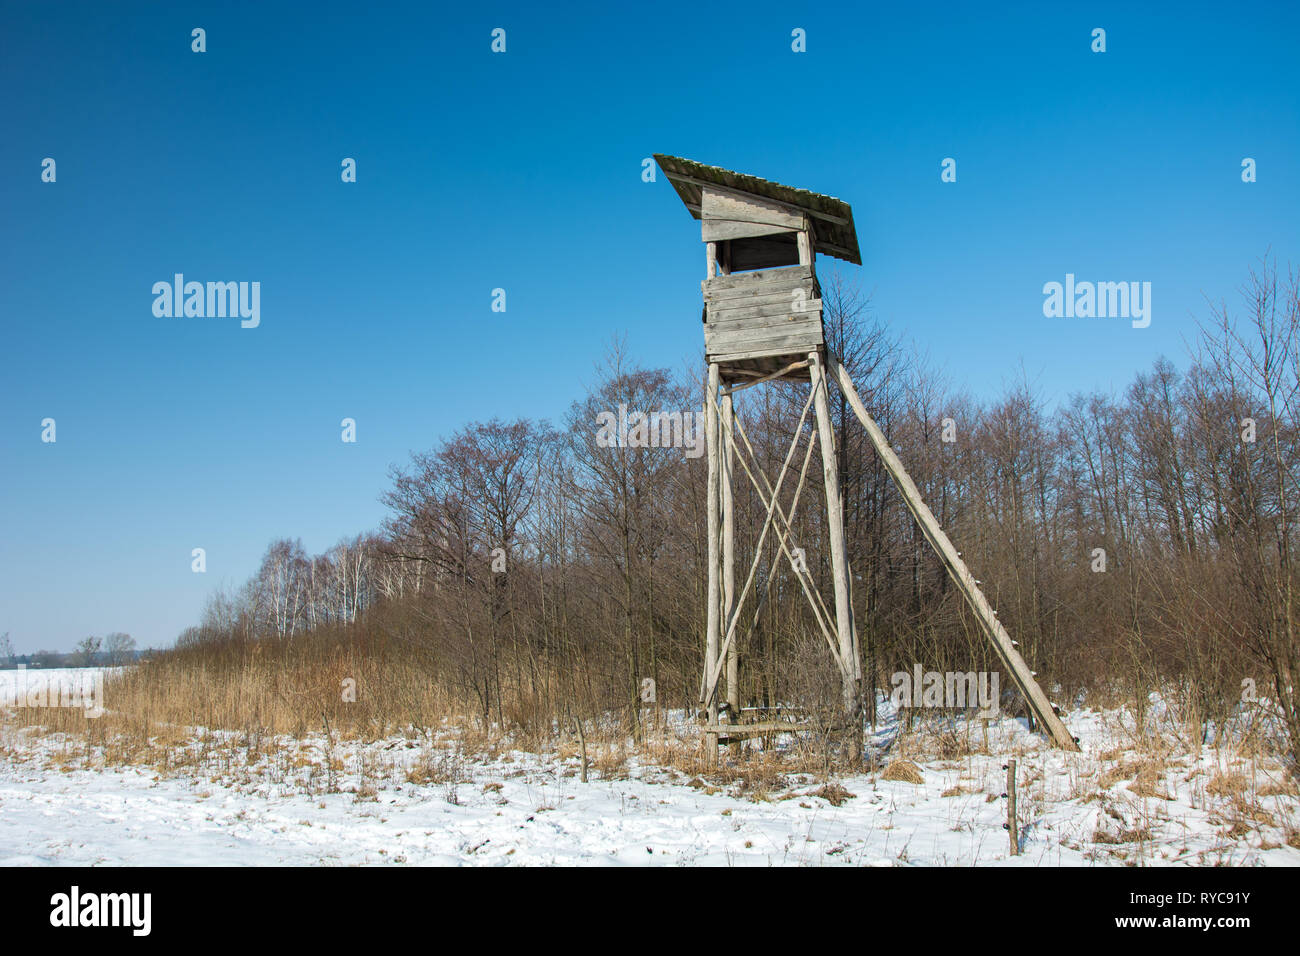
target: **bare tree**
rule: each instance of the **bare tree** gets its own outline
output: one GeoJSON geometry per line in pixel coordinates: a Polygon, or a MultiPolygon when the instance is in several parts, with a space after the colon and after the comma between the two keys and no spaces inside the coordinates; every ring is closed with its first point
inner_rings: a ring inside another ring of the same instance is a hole
{"type": "Polygon", "coordinates": [[[104,647],[110,666],[120,666],[128,663],[133,659],[136,643],[134,639],[129,634],[121,632],[112,632],[104,639],[104,647]]]}
{"type": "Polygon", "coordinates": [[[74,656],[79,666],[94,666],[102,644],[102,639],[95,636],[88,636],[77,643],[74,656]]]}

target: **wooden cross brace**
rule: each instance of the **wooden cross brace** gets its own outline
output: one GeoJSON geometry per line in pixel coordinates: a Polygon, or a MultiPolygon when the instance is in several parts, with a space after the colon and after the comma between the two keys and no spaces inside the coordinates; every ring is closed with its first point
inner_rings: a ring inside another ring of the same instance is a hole
{"type": "MultiPolygon", "coordinates": [[[[732,419],[744,443],[744,450],[735,444],[735,435],[723,429],[729,452],[743,452],[735,455],[767,510],[746,580],[732,610],[712,669],[706,674],[701,694],[701,705],[706,706],[713,701],[729,649],[734,641],[743,606],[755,579],[762,556],[762,549],[768,533],[779,518],[776,534],[778,545],[791,566],[811,606],[819,627],[841,672],[847,671],[827,623],[830,614],[814,585],[806,565],[795,561],[791,548],[793,539],[792,519],[798,505],[817,438],[816,429],[811,430],[799,477],[788,514],[780,505],[779,493],[803,434],[803,427],[815,397],[810,391],[774,487],[758,467],[757,457],[739,418],[732,419]],[[754,461],[754,469],[750,468],[746,456],[754,461]]],[[[775,568],[769,573],[746,636],[752,634],[771,589],[775,568]]],[[[716,406],[716,394],[709,397],[716,406]]]]}

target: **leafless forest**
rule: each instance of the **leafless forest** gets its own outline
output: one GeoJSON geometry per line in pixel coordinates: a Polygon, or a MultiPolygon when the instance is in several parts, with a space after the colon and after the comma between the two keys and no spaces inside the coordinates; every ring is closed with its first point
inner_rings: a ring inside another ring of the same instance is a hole
{"type": "MultiPolygon", "coordinates": [[[[705,461],[678,448],[609,448],[597,443],[597,414],[608,410],[680,411],[700,408],[699,373],[642,368],[615,343],[589,388],[559,424],[530,420],[473,422],[394,468],[382,496],[390,515],[383,528],[313,557],[292,539],[276,540],[243,589],[213,595],[199,624],[182,634],[176,648],[123,679],[115,697],[138,719],[294,732],[326,723],[364,735],[436,723],[451,713],[537,741],[610,719],[634,738],[644,730],[643,681],[654,679],[658,707],[692,710],[698,701],[705,606],[705,461]]],[[[1186,355],[1158,360],[1120,393],[1049,396],[1009,364],[1004,394],[985,403],[967,397],[874,317],[859,288],[832,280],[825,287],[827,342],[843,359],[877,418],[1043,684],[1067,713],[1082,703],[1143,705],[1153,690],[1173,695],[1202,729],[1224,719],[1246,695],[1279,714],[1293,761],[1300,738],[1300,640],[1296,632],[1297,482],[1300,466],[1300,274],[1263,261],[1224,302],[1209,303],[1186,355]]],[[[832,392],[856,617],[867,683],[887,692],[894,670],[995,670],[985,639],[905,510],[852,415],[832,392]]],[[[743,648],[742,701],[834,708],[839,680],[789,569],[769,537],[757,586],[773,589],[743,648]]],[[[793,384],[738,394],[738,412],[764,464],[778,467],[808,388],[793,384]]],[[[809,486],[794,525],[813,577],[825,584],[821,488],[809,486]]],[[[738,560],[747,568],[765,511],[742,475],[736,484],[738,560]]]]}

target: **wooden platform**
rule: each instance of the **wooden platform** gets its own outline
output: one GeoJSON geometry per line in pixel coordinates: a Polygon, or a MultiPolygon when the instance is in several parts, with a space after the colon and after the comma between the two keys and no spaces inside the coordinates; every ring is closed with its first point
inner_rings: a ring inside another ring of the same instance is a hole
{"type": "Polygon", "coordinates": [[[700,728],[704,733],[715,734],[725,738],[741,738],[782,733],[816,733],[823,734],[839,729],[835,726],[830,726],[782,721],[766,721],[764,722],[728,724],[703,724],[700,728]]]}

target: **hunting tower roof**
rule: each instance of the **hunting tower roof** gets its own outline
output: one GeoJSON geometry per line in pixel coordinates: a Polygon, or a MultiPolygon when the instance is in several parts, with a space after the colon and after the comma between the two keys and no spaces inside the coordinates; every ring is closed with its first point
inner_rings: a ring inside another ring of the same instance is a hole
{"type": "Polygon", "coordinates": [[[716,187],[765,199],[807,214],[813,220],[816,251],[858,265],[862,264],[851,208],[848,204],[836,198],[773,182],[757,177],[675,156],[655,154],[655,159],[694,218],[701,219],[703,187],[716,187]]]}

